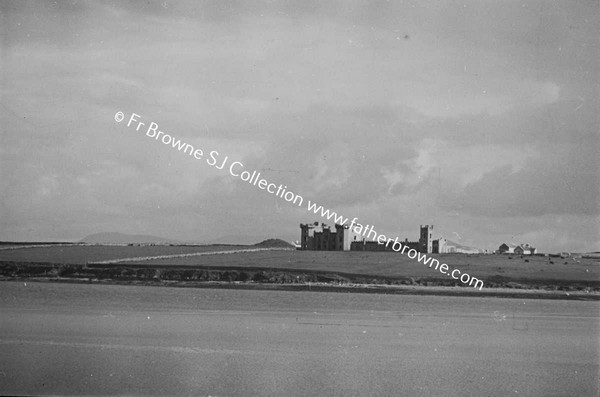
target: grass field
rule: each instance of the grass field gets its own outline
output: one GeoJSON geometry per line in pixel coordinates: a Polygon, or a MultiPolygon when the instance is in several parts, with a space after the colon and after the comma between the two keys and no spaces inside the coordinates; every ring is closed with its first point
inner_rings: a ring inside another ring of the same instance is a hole
{"type": "MultiPolygon", "coordinates": [[[[228,281],[289,284],[319,281],[335,283],[382,284],[401,284],[431,286],[445,286],[462,285],[459,281],[404,255],[393,252],[346,252],[279,250],[252,252],[232,252],[242,249],[252,249],[252,246],[86,246],[77,245],[0,250],[0,268],[2,276],[9,279],[28,277],[70,277],[74,279],[167,282],[178,281],[185,282],[228,281]],[[223,254],[149,259],[127,260],[121,263],[107,264],[91,263],[109,260],[170,255],[184,255],[221,252],[223,254]]],[[[431,256],[453,268],[483,281],[486,287],[600,292],[600,260],[589,258],[569,258],[534,256],[441,254],[431,256]]]]}
{"type": "Polygon", "coordinates": [[[110,260],[124,258],[166,255],[186,254],[204,252],[222,251],[252,248],[251,246],[235,245],[178,246],[163,245],[121,246],[123,245],[73,245],[69,246],[59,246],[25,247],[14,249],[0,249],[0,261],[19,262],[42,262],[76,264],[84,264],[88,262],[110,260]]]}
{"type": "MultiPolygon", "coordinates": [[[[390,252],[351,252],[295,251],[273,251],[238,253],[224,255],[141,261],[135,263],[170,266],[207,266],[262,267],[278,269],[301,269],[396,277],[438,278],[443,276],[439,272],[401,254],[390,252]]],[[[495,276],[523,279],[598,281],[600,273],[600,261],[591,259],[571,259],[551,258],[539,256],[524,257],[505,255],[440,254],[431,256],[448,265],[474,277],[485,279],[495,276]]]]}

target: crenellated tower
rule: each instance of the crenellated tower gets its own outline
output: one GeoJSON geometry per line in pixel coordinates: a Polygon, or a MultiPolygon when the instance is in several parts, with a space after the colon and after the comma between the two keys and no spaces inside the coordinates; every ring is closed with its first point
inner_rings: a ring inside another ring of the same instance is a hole
{"type": "Polygon", "coordinates": [[[420,225],[419,251],[423,253],[433,253],[433,239],[432,235],[433,229],[433,225],[420,225]]]}

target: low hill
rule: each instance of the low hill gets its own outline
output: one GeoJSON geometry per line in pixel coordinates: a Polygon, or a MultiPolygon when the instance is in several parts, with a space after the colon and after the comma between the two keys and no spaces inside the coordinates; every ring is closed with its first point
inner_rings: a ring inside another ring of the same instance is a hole
{"type": "Polygon", "coordinates": [[[268,239],[256,244],[254,244],[255,247],[264,248],[286,248],[295,249],[294,245],[280,239],[268,239]]]}
{"type": "Polygon", "coordinates": [[[210,244],[243,245],[253,245],[259,239],[266,239],[270,236],[266,235],[262,235],[242,234],[229,234],[225,235],[221,235],[219,236],[203,242],[205,244],[210,244]]]}
{"type": "Polygon", "coordinates": [[[100,233],[88,235],[78,242],[90,244],[162,244],[181,244],[181,242],[160,237],[148,235],[131,235],[113,232],[106,233],[100,233]]]}

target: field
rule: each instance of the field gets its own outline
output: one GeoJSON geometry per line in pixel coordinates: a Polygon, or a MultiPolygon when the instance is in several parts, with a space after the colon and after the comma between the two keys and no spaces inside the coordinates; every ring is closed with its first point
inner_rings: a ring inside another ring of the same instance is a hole
{"type": "MultiPolygon", "coordinates": [[[[264,252],[236,253],[227,255],[139,261],[134,263],[170,266],[221,266],[244,267],[264,267],[278,269],[296,269],[337,272],[393,277],[402,277],[435,278],[440,277],[440,273],[404,255],[391,252],[330,252],[308,251],[266,251],[264,252]]],[[[499,255],[442,254],[431,256],[452,267],[478,278],[487,279],[494,276],[511,277],[534,280],[561,280],[594,281],[599,279],[600,261],[589,259],[551,258],[536,256],[520,258],[519,256],[499,255]]]]}
{"type": "Polygon", "coordinates": [[[210,245],[198,246],[184,245],[178,246],[170,245],[60,245],[56,246],[22,247],[16,248],[0,249],[0,261],[23,262],[40,262],[74,264],[85,264],[89,262],[110,260],[124,258],[184,254],[233,250],[247,248],[251,246],[235,245],[210,245]]]}
{"type": "MultiPolygon", "coordinates": [[[[210,282],[242,283],[255,285],[274,284],[302,285],[313,283],[324,283],[338,286],[361,285],[403,285],[437,287],[465,286],[458,281],[404,255],[392,252],[331,252],[284,250],[267,250],[251,252],[256,246],[213,245],[209,246],[98,246],[72,245],[0,250],[0,275],[4,279],[40,278],[45,279],[71,279],[93,281],[111,281],[153,284],[176,283],[192,286],[210,282]],[[170,257],[156,259],[166,255],[170,257]]],[[[583,292],[587,294],[600,295],[600,260],[588,258],[569,258],[534,256],[442,254],[431,256],[453,268],[483,281],[486,288],[501,288],[583,292]]]]}

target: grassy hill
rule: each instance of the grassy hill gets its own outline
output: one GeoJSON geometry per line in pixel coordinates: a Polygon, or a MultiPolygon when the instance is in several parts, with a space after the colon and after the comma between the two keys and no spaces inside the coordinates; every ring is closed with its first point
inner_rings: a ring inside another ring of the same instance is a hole
{"type": "Polygon", "coordinates": [[[255,247],[260,248],[286,248],[295,249],[295,247],[291,244],[287,242],[280,239],[268,239],[254,245],[255,247]]]}

